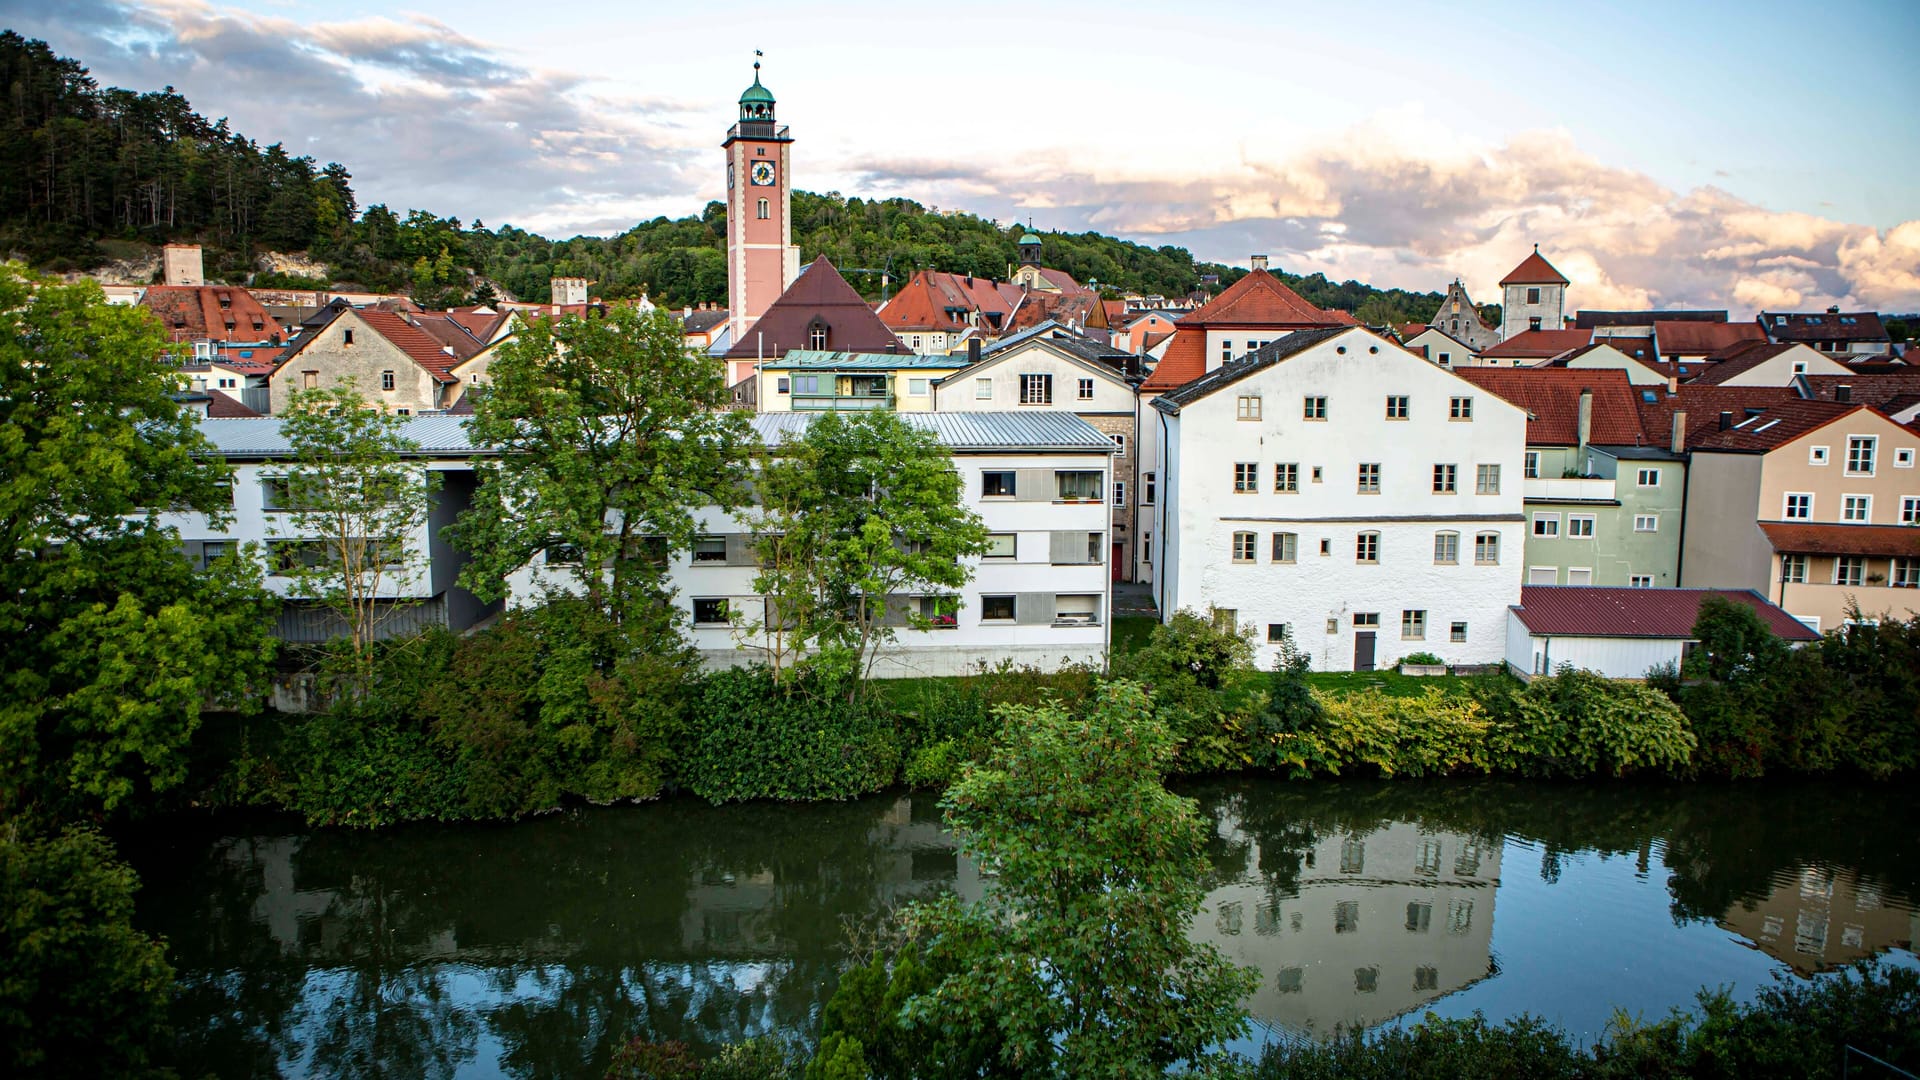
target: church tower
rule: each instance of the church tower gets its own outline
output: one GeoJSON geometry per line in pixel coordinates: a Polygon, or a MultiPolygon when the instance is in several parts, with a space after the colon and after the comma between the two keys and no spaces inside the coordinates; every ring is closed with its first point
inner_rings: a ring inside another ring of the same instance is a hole
{"type": "Polygon", "coordinates": [[[722,144],[727,156],[727,231],[728,312],[733,342],[737,345],[749,336],[753,324],[799,275],[798,248],[791,244],[790,199],[791,189],[790,152],[791,138],[786,127],[776,124],[774,95],[759,81],[760,62],[754,61],[754,81],[739,98],[739,118],[722,144]]]}

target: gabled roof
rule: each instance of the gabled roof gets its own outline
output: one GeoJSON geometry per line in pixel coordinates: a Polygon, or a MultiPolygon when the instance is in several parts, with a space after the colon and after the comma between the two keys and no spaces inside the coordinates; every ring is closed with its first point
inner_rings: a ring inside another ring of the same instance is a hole
{"type": "Polygon", "coordinates": [[[1640,445],[1643,439],[1635,392],[1624,370],[1612,369],[1546,369],[1536,370],[1472,367],[1456,369],[1455,374],[1525,410],[1528,415],[1526,442],[1531,446],[1572,446],[1578,443],[1579,402],[1583,391],[1591,391],[1591,426],[1588,442],[1592,445],[1640,445]]]}
{"type": "MultiPolygon", "coordinates": [[[[1341,326],[1298,331],[1283,337],[1154,399],[1153,406],[1165,412],[1177,414],[1183,406],[1198,400],[1322,343],[1348,333],[1365,333],[1357,328],[1341,326]]],[[[1395,354],[1406,355],[1403,349],[1394,348],[1395,354]]]]}
{"type": "Polygon", "coordinates": [[[1801,522],[1761,522],[1760,527],[1775,551],[1782,553],[1825,555],[1858,555],[1882,557],[1920,556],[1920,530],[1911,526],[1842,524],[1801,522]]]}
{"type": "Polygon", "coordinates": [[[175,341],[204,340],[263,341],[280,331],[280,325],[245,288],[224,285],[182,286],[155,285],[147,288],[141,299],[141,305],[154,312],[175,341]]]}
{"type": "Polygon", "coordinates": [[[1070,324],[1081,328],[1104,327],[1105,315],[1098,294],[1089,289],[1074,288],[1057,293],[1037,292],[1028,293],[1006,324],[1006,330],[1017,332],[1047,322],[1070,324]]]}
{"type": "Polygon", "coordinates": [[[823,255],[809,265],[789,287],[727,352],[726,359],[778,358],[790,350],[805,349],[810,344],[809,332],[816,320],[828,328],[827,347],[841,352],[909,353],[893,333],[823,255]]]}
{"type": "Polygon", "coordinates": [[[1722,384],[1783,354],[1804,347],[1794,343],[1775,344],[1762,341],[1746,343],[1748,347],[1742,348],[1732,353],[1728,358],[1704,365],[1702,371],[1691,381],[1696,384],[1711,385],[1722,384]]]}
{"type": "Polygon", "coordinates": [[[1645,363],[1651,363],[1657,360],[1651,338],[1632,336],[1618,336],[1616,337],[1596,337],[1592,342],[1575,350],[1565,358],[1570,361],[1593,351],[1601,346],[1605,346],[1630,358],[1645,363]]]}
{"type": "Polygon", "coordinates": [[[452,356],[455,363],[469,359],[485,348],[487,341],[474,335],[463,322],[444,312],[419,312],[411,315],[411,323],[443,347],[453,349],[452,356]]]}
{"type": "Polygon", "coordinates": [[[210,399],[206,415],[211,418],[251,418],[264,415],[223,391],[211,389],[208,393],[210,399]]]}
{"type": "Polygon", "coordinates": [[[457,381],[450,373],[451,367],[458,362],[458,357],[447,352],[440,342],[397,312],[377,310],[361,310],[356,313],[365,324],[429,372],[437,382],[450,383],[457,381]]]}
{"type": "Polygon", "coordinates": [[[1877,312],[1856,312],[1788,313],[1762,311],[1756,320],[1773,341],[1850,341],[1889,342],[1890,338],[1877,312]]]}
{"type": "Polygon", "coordinates": [[[1747,342],[1766,342],[1766,334],[1754,323],[1701,322],[1660,318],[1653,323],[1655,341],[1661,355],[1705,356],[1747,342]]]}
{"type": "Polygon", "coordinates": [[[1709,324],[1726,324],[1728,316],[1727,310],[1650,310],[1580,310],[1575,313],[1574,326],[1580,329],[1591,329],[1621,327],[1652,327],[1661,322],[1687,322],[1709,324]]]}
{"type": "Polygon", "coordinates": [[[1056,327],[1053,333],[1022,336],[1013,342],[1002,342],[984,352],[979,363],[958,374],[966,375],[1034,348],[1045,349],[1083,368],[1092,370],[1114,381],[1125,383],[1127,364],[1135,359],[1133,355],[1056,327]]]}
{"type": "Polygon", "coordinates": [[[1242,277],[1210,302],[1181,320],[1181,326],[1254,326],[1284,328],[1290,327],[1309,328],[1336,324],[1336,320],[1304,299],[1268,271],[1257,269],[1242,277]]]}
{"type": "Polygon", "coordinates": [[[923,270],[918,272],[879,310],[880,320],[896,333],[914,331],[956,331],[975,324],[968,321],[967,315],[977,312],[980,316],[977,326],[990,332],[1005,325],[1022,297],[1019,290],[999,283],[989,278],[923,270]]]}
{"type": "Polygon", "coordinates": [[[1038,270],[1041,278],[1058,289],[1065,290],[1078,289],[1082,287],[1072,275],[1061,270],[1041,266],[1038,270]]]}
{"type": "Polygon", "coordinates": [[[1589,344],[1593,338],[1590,330],[1541,329],[1524,331],[1483,351],[1481,357],[1503,359],[1549,359],[1589,344]]]}
{"type": "Polygon", "coordinates": [[[1158,364],[1141,388],[1148,392],[1171,390],[1181,386],[1205,374],[1206,348],[1206,334],[1204,328],[1177,326],[1158,364]]]}
{"type": "Polygon", "coordinates": [[[727,309],[706,309],[688,312],[683,319],[684,331],[690,334],[707,332],[728,319],[729,313],[727,309]]]}
{"type": "Polygon", "coordinates": [[[1548,284],[1569,285],[1570,281],[1541,256],[1536,245],[1534,251],[1498,283],[1503,287],[1510,285],[1533,285],[1548,284]]]}
{"type": "Polygon", "coordinates": [[[1920,393],[1920,370],[1908,369],[1897,373],[1848,375],[1801,375],[1800,380],[1814,400],[1838,401],[1840,387],[1847,387],[1848,402],[1884,408],[1899,399],[1920,393]]]}
{"type": "Polygon", "coordinates": [[[1522,585],[1521,603],[1510,609],[1531,634],[1546,636],[1644,638],[1691,640],[1701,604],[1710,595],[1752,608],[1776,635],[1790,641],[1816,641],[1820,636],[1789,614],[1751,590],[1522,585]]]}
{"type": "Polygon", "coordinates": [[[1718,421],[1695,440],[1690,448],[1699,451],[1751,452],[1765,453],[1866,407],[1848,404],[1790,399],[1765,408],[1758,416],[1735,416],[1730,426],[1724,429],[1718,428],[1718,421]]]}
{"type": "Polygon", "coordinates": [[[1640,398],[1638,406],[1643,428],[1651,445],[1670,447],[1673,417],[1676,412],[1686,412],[1686,432],[1684,445],[1689,447],[1718,428],[1719,413],[1730,412],[1733,420],[1744,419],[1749,411],[1762,412],[1800,399],[1791,388],[1705,385],[1688,383],[1671,391],[1647,387],[1637,388],[1640,398]]]}
{"type": "Polygon", "coordinates": [[[917,354],[912,352],[882,353],[806,350],[787,350],[783,357],[769,360],[759,365],[761,370],[866,371],[886,371],[912,369],[957,370],[967,364],[964,356],[948,354],[917,354]]]}

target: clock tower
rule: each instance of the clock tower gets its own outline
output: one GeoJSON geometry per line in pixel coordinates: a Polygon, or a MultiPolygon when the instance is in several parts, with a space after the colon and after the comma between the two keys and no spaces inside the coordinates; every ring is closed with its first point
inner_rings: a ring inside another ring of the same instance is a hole
{"type": "Polygon", "coordinates": [[[786,127],[776,123],[774,95],[759,82],[760,64],[756,59],[754,81],[739,98],[739,118],[722,145],[727,157],[727,255],[729,324],[734,345],[747,341],[753,325],[799,274],[799,251],[791,242],[790,203],[790,136],[786,127]]]}

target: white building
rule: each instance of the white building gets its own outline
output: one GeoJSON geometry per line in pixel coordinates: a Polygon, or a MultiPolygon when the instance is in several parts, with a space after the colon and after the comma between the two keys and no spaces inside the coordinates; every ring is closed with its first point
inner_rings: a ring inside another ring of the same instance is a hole
{"type": "Polygon", "coordinates": [[[1320,670],[1368,669],[1416,652],[1435,653],[1448,663],[1497,663],[1503,654],[1506,608],[1519,599],[1524,539],[1522,489],[1526,417],[1524,411],[1362,328],[1335,328],[1295,333],[1152,401],[1159,428],[1159,504],[1140,527],[1164,539],[1154,550],[1153,583],[1162,617],[1180,609],[1217,609],[1257,629],[1264,666],[1288,632],[1320,670]]]}
{"type": "Polygon", "coordinates": [[[1540,255],[1536,244],[1534,251],[1500,282],[1503,292],[1503,306],[1501,338],[1504,342],[1530,330],[1561,330],[1564,324],[1565,296],[1569,280],[1540,255]]]}
{"type": "Polygon", "coordinates": [[[1753,608],[1775,634],[1795,645],[1818,639],[1818,633],[1753,590],[1526,585],[1520,602],[1508,612],[1506,662],[1521,678],[1552,674],[1564,665],[1618,679],[1642,679],[1654,668],[1669,664],[1678,669],[1696,642],[1693,632],[1703,600],[1712,595],[1753,608]]]}
{"type": "MultiPolygon", "coordinates": [[[[1110,459],[1117,449],[1111,439],[1071,413],[1045,411],[1028,413],[901,414],[901,420],[931,430],[952,452],[963,481],[966,505],[980,515],[991,534],[992,549],[974,565],[974,576],[957,597],[929,592],[890,596],[887,602],[898,643],[884,650],[873,674],[882,678],[957,674],[1005,659],[1050,670],[1072,661],[1105,666],[1112,596],[1108,560],[1110,459]],[[934,629],[917,630],[907,625],[906,611],[915,610],[937,622],[934,629]]],[[[701,513],[704,532],[692,551],[674,556],[669,583],[690,620],[692,640],[709,666],[742,665],[766,658],[766,649],[742,625],[761,620],[746,614],[762,603],[751,584],[756,573],[752,534],[738,516],[711,507],[701,513]]],[[[812,413],[759,413],[752,419],[757,433],[772,448],[813,421],[812,413]]],[[[509,604],[531,604],[557,578],[541,564],[509,577],[509,604]]]]}

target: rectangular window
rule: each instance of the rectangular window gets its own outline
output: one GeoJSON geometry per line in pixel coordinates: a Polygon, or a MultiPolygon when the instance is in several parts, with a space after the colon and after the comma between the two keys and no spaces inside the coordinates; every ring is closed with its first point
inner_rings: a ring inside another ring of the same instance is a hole
{"type": "Polygon", "coordinates": [[[1021,388],[1020,404],[1025,405],[1042,405],[1051,404],[1052,400],[1051,386],[1052,378],[1051,374],[1024,374],[1020,376],[1021,388]]]}
{"type": "Polygon", "coordinates": [[[1236,563],[1253,563],[1256,558],[1256,534],[1250,531],[1235,531],[1232,536],[1232,561],[1236,563]]]}
{"type": "Polygon", "coordinates": [[[1853,436],[1848,439],[1846,466],[1846,475],[1873,475],[1875,468],[1875,452],[1877,444],[1877,436],[1853,436]]]}
{"type": "Polygon", "coordinates": [[[1441,352],[1437,354],[1437,365],[1443,368],[1451,368],[1451,356],[1450,352],[1441,352]]]}
{"type": "Polygon", "coordinates": [[[711,626],[728,625],[731,620],[728,600],[724,598],[695,598],[692,602],[692,612],[694,626],[711,626]]]}
{"type": "Polygon", "coordinates": [[[1276,644],[1284,642],[1291,637],[1289,624],[1283,623],[1268,623],[1267,628],[1267,642],[1276,644]]]}
{"type": "Polygon", "coordinates": [[[1481,464],[1476,467],[1476,493],[1483,495],[1496,495],[1500,493],[1500,484],[1501,466],[1497,464],[1481,464]]]}
{"type": "Polygon", "coordinates": [[[384,391],[393,391],[395,388],[395,372],[390,370],[382,371],[381,380],[381,389],[384,391]]]}
{"type": "Polygon", "coordinates": [[[1440,532],[1435,534],[1434,551],[1434,563],[1444,565],[1457,564],[1458,560],[1459,534],[1452,532],[1440,532]]]}
{"type": "Polygon", "coordinates": [[[1592,584],[1592,568],[1570,567],[1567,570],[1567,584],[1571,586],[1584,586],[1592,584]]]}
{"type": "Polygon", "coordinates": [[[1920,525],[1920,496],[1903,496],[1901,502],[1900,523],[1904,525],[1920,525]]]}
{"type": "Polygon", "coordinates": [[[1117,456],[1124,456],[1127,451],[1127,438],[1125,434],[1111,434],[1110,437],[1116,448],[1117,456]]]}
{"type": "Polygon", "coordinates": [[[1353,616],[1352,623],[1355,629],[1373,629],[1379,626],[1379,616],[1377,612],[1356,612],[1353,616]]]}
{"type": "Polygon", "coordinates": [[[1447,929],[1449,933],[1462,934],[1470,930],[1473,905],[1473,900],[1455,900],[1448,901],[1447,914],[1447,929]]]}
{"type": "Polygon", "coordinates": [[[929,595],[918,597],[919,616],[930,624],[933,629],[952,629],[957,627],[957,617],[959,606],[959,598],[954,596],[929,595]]]}
{"type": "Polygon", "coordinates": [[[1538,305],[1541,301],[1541,289],[1536,287],[1530,287],[1526,289],[1526,296],[1525,303],[1529,305],[1538,305]]]}
{"type": "Polygon", "coordinates": [[[1661,479],[1661,470],[1657,468],[1640,468],[1637,473],[1637,486],[1641,488],[1659,488],[1661,479]]]}
{"type": "Polygon", "coordinates": [[[1092,400],[1094,396],[1094,380],[1090,378],[1079,378],[1077,384],[1077,399],[1083,401],[1092,400]]]}
{"type": "MultiPolygon", "coordinates": [[[[302,377],[302,389],[318,389],[318,370],[306,370],[301,373],[302,377]]],[[[348,331],[349,339],[352,331],[348,331]]]]}
{"type": "Polygon", "coordinates": [[[981,600],[981,621],[986,622],[1010,622],[1016,618],[1016,598],[1012,595],[982,595],[981,600]]]}
{"type": "Polygon", "coordinates": [[[1825,446],[1812,446],[1809,450],[1809,465],[1823,466],[1828,463],[1829,455],[1829,448],[1825,446]]]}
{"type": "Polygon", "coordinates": [[[1479,533],[1475,539],[1475,564],[1480,565],[1495,565],[1499,564],[1500,544],[1500,538],[1498,533],[1479,533]]]}
{"type": "Polygon", "coordinates": [[[1861,556],[1842,556],[1835,559],[1833,583],[1837,585],[1858,587],[1863,583],[1865,568],[1865,558],[1861,556]]]}
{"type": "Polygon", "coordinates": [[[1595,534],[1596,519],[1594,515],[1584,514],[1569,514],[1566,519],[1567,525],[1567,536],[1571,538],[1592,539],[1595,534]]]}
{"type": "Polygon", "coordinates": [[[1457,492],[1457,465],[1451,464],[1436,464],[1433,468],[1433,494],[1451,494],[1457,492]]]}
{"type": "Polygon", "coordinates": [[[1233,492],[1238,493],[1252,493],[1257,491],[1257,478],[1258,464],[1242,462],[1234,464],[1234,473],[1233,492]]]}
{"type": "Polygon", "coordinates": [[[1365,494],[1378,494],[1381,489],[1381,465],[1377,463],[1359,463],[1357,473],[1357,492],[1365,494]]]}
{"type": "Polygon", "coordinates": [[[1451,623],[1450,634],[1450,641],[1456,643],[1463,643],[1467,641],[1468,623],[1461,621],[1451,623]]]}
{"type": "Polygon", "coordinates": [[[758,220],[766,220],[770,218],[770,200],[762,198],[757,201],[756,216],[758,220]]]}
{"type": "Polygon", "coordinates": [[[1010,469],[1005,471],[982,471],[982,497],[1013,498],[1016,493],[1016,473],[1010,469]]]}
{"type": "Polygon", "coordinates": [[[1157,504],[1157,472],[1149,471],[1143,474],[1143,483],[1141,505],[1146,506],[1153,506],[1157,504]]]}
{"type": "Polygon", "coordinates": [[[1297,463],[1280,463],[1275,465],[1274,484],[1274,490],[1278,493],[1297,493],[1299,489],[1299,471],[1297,463]]]}
{"type": "Polygon", "coordinates": [[[1104,477],[1101,471],[1056,470],[1057,501],[1100,501],[1103,493],[1104,477]]]}
{"type": "Polygon", "coordinates": [[[1807,579],[1808,561],[1807,556],[1799,554],[1782,555],[1781,569],[1782,581],[1788,583],[1805,583],[1807,579]]]}
{"type": "Polygon", "coordinates": [[[1055,598],[1055,623],[1074,625],[1094,625],[1098,623],[1099,615],[1099,596],[1095,594],[1058,594],[1055,598]]]}
{"type": "Polygon", "coordinates": [[[987,538],[987,549],[983,554],[984,559],[1013,559],[1017,557],[1017,534],[1009,531],[999,533],[990,533],[987,538]]]}
{"type": "Polygon", "coordinates": [[[993,396],[993,379],[984,377],[975,379],[975,392],[976,400],[991,400],[993,396]]]}
{"type": "Polygon", "coordinates": [[[1909,556],[1903,556],[1892,559],[1889,586],[1899,588],[1920,588],[1920,558],[1909,556]]]}
{"type": "Polygon", "coordinates": [[[1297,534],[1290,532],[1274,532],[1271,538],[1271,559],[1273,563],[1290,564],[1297,562],[1297,534]]]}
{"type": "Polygon", "coordinates": [[[1541,538],[1554,538],[1559,535],[1560,517],[1557,513],[1536,513],[1533,518],[1533,536],[1541,538]]]}
{"type": "Polygon", "coordinates": [[[1654,580],[1652,575],[1636,575],[1629,576],[1629,587],[1638,588],[1652,588],[1654,585],[1654,580]]]}
{"type": "Polygon", "coordinates": [[[1262,417],[1262,400],[1260,396],[1241,395],[1236,398],[1236,416],[1238,420],[1247,421],[1259,421],[1262,417]]]}
{"type": "Polygon", "coordinates": [[[1117,508],[1124,508],[1126,504],[1126,485],[1124,481],[1115,481],[1113,485],[1112,505],[1117,508]]]}
{"type": "Polygon", "coordinates": [[[1231,340],[1222,340],[1220,352],[1220,360],[1222,364],[1230,362],[1232,358],[1232,344],[1231,340]]]}
{"type": "Polygon", "coordinates": [[[1380,538],[1378,533],[1372,532],[1362,532],[1356,538],[1356,562],[1366,564],[1377,564],[1379,557],[1380,538]]]}
{"type": "Polygon", "coordinates": [[[1813,502],[1813,493],[1786,493],[1784,500],[1783,517],[1788,520],[1806,520],[1811,518],[1811,509],[1813,502]]]}
{"type": "Polygon", "coordinates": [[[691,553],[691,561],[696,563],[709,562],[726,562],[726,542],[724,536],[702,536],[695,539],[691,553]]]}
{"type": "Polygon", "coordinates": [[[1402,639],[1407,640],[1425,640],[1426,610],[1411,610],[1403,610],[1402,631],[1402,639]]]}
{"type": "Polygon", "coordinates": [[[929,380],[925,378],[909,378],[908,383],[908,396],[923,397],[928,395],[929,380]]]}
{"type": "Polygon", "coordinates": [[[776,393],[783,395],[790,393],[790,381],[788,377],[776,377],[776,393]]]}
{"type": "Polygon", "coordinates": [[[1407,904],[1405,930],[1412,933],[1422,933],[1429,932],[1433,906],[1430,901],[1416,901],[1407,904]]]}
{"type": "Polygon", "coordinates": [[[1323,396],[1308,396],[1303,399],[1303,418],[1307,420],[1322,421],[1327,419],[1327,398],[1323,396]]]}
{"type": "Polygon", "coordinates": [[[1468,421],[1472,419],[1473,398],[1469,396],[1456,396],[1450,398],[1449,419],[1456,421],[1468,421]]]}
{"type": "Polygon", "coordinates": [[[1636,515],[1634,519],[1634,532],[1658,532],[1658,515],[1636,515]]]}
{"type": "Polygon", "coordinates": [[[1391,395],[1386,397],[1386,420],[1407,420],[1409,415],[1409,397],[1404,395],[1391,395]]]}
{"type": "Polygon", "coordinates": [[[1842,521],[1850,523],[1869,523],[1871,519],[1871,495],[1843,495],[1842,521]]]}
{"type": "Polygon", "coordinates": [[[1895,468],[1914,468],[1916,449],[1908,447],[1896,449],[1893,463],[1895,468]]]}
{"type": "Polygon", "coordinates": [[[1536,451],[1525,451],[1523,475],[1527,479],[1538,478],[1540,474],[1540,453],[1536,451]]]}

